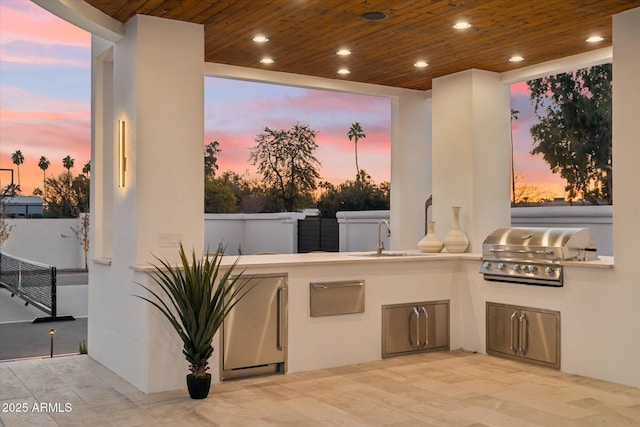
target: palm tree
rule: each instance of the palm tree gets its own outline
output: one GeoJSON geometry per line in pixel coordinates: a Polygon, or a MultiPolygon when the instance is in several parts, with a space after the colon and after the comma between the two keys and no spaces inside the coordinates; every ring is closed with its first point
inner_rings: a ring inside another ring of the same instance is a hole
{"type": "Polygon", "coordinates": [[[354,122],[349,130],[347,135],[350,141],[353,139],[354,141],[355,150],[356,172],[357,172],[356,176],[356,180],[359,180],[360,172],[359,165],[358,167],[357,146],[358,140],[366,137],[361,126],[358,122],[354,122]]]}
{"type": "Polygon", "coordinates": [[[63,167],[67,169],[68,172],[70,172],[70,169],[74,167],[75,161],[76,160],[70,157],[71,156],[67,156],[62,160],[63,164],[63,167]]]}
{"type": "Polygon", "coordinates": [[[82,172],[83,174],[88,175],[90,174],[91,170],[91,161],[87,161],[83,167],[82,172]]]}
{"type": "Polygon", "coordinates": [[[41,170],[43,170],[43,179],[44,189],[45,199],[46,197],[46,192],[47,188],[46,183],[46,171],[48,168],[50,164],[50,162],[45,156],[41,156],[39,160],[39,161],[38,165],[41,170]]]}
{"type": "Polygon", "coordinates": [[[24,163],[24,157],[19,149],[11,155],[12,162],[17,166],[18,184],[18,188],[20,185],[20,171],[19,166],[24,163]]]}

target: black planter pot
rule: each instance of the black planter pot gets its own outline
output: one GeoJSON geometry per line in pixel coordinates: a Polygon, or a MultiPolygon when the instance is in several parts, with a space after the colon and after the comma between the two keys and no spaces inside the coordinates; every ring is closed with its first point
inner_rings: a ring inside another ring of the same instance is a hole
{"type": "Polygon", "coordinates": [[[188,374],[186,378],[187,380],[187,385],[190,397],[193,399],[203,399],[207,397],[209,393],[210,389],[211,381],[211,374],[207,373],[205,377],[201,377],[197,378],[192,374],[188,374]]]}

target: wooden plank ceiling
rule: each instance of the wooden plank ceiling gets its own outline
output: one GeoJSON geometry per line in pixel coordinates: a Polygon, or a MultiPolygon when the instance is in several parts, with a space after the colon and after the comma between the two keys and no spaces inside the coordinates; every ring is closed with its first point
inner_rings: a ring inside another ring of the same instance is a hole
{"type": "Polygon", "coordinates": [[[211,62],[422,90],[430,90],[433,78],[472,68],[502,72],[612,45],[612,15],[640,5],[639,0],[298,0],[84,0],[89,4],[124,23],[137,14],[142,14],[203,24],[205,28],[205,60],[211,62]],[[363,13],[376,11],[388,14],[387,18],[380,21],[368,21],[361,18],[363,13]],[[472,24],[471,29],[455,30],[451,25],[463,20],[472,24]],[[258,34],[266,35],[270,40],[262,45],[253,42],[252,37],[258,34]],[[605,38],[600,43],[586,43],[584,39],[597,34],[605,38]],[[335,54],[340,48],[350,49],[353,54],[344,57],[335,54]],[[525,60],[516,64],[507,60],[514,55],[524,56],[525,60]],[[413,66],[418,59],[428,62],[428,67],[420,69],[413,66]],[[349,68],[350,74],[343,76],[336,74],[340,67],[349,68]],[[259,61],[266,55],[275,61],[267,66],[259,61]]]}

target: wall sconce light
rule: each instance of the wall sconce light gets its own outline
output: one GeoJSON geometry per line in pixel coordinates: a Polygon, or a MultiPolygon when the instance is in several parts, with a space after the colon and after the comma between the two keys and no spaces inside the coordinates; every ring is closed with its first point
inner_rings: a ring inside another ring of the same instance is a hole
{"type": "Polygon", "coordinates": [[[126,157],[125,156],[125,120],[119,120],[118,123],[118,187],[124,187],[125,185],[126,157]]]}

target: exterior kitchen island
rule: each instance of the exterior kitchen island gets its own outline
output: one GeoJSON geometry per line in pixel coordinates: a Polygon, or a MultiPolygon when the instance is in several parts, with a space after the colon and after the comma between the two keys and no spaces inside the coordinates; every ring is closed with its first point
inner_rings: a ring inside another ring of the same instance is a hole
{"type": "MultiPolygon", "coordinates": [[[[559,311],[562,317],[561,350],[561,371],[599,378],[612,375],[606,371],[617,368],[612,364],[599,362],[588,355],[598,355],[601,360],[611,360],[615,346],[607,341],[616,339],[615,325],[607,324],[608,310],[615,310],[614,306],[601,307],[595,317],[594,307],[606,297],[607,285],[614,271],[612,258],[602,256],[598,261],[566,262],[564,287],[531,286],[485,281],[479,271],[481,254],[421,254],[410,251],[404,255],[379,257],[366,253],[321,253],[270,255],[224,256],[222,266],[229,266],[238,261],[236,270],[248,275],[287,275],[288,288],[286,372],[290,373],[366,362],[382,359],[383,306],[434,301],[449,301],[449,348],[486,353],[486,302],[512,304],[559,311]],[[365,288],[364,311],[359,313],[312,317],[310,313],[310,284],[320,282],[338,282],[363,280],[365,288]],[[600,346],[594,347],[591,333],[600,336],[600,346]]],[[[140,342],[141,347],[153,354],[151,370],[162,367],[163,375],[153,376],[150,384],[134,384],[147,392],[183,388],[186,363],[182,358],[180,342],[160,315],[143,304],[140,310],[148,309],[146,331],[147,342],[140,342]]],[[[221,343],[219,333],[213,343],[215,351],[211,363],[214,381],[220,381],[221,343]]],[[[147,281],[148,267],[136,267],[133,272],[138,282],[147,281]]]]}

